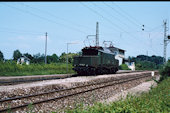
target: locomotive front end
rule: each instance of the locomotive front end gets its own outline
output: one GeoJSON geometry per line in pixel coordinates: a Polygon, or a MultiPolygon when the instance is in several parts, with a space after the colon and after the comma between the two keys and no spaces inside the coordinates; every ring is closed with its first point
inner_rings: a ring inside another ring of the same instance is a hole
{"type": "Polygon", "coordinates": [[[95,72],[95,68],[97,67],[98,63],[98,61],[99,57],[97,56],[76,56],[78,57],[74,57],[73,66],[74,66],[73,70],[74,70],[80,75],[86,74],[87,75],[96,73],[95,72]]]}
{"type": "Polygon", "coordinates": [[[96,68],[99,64],[99,60],[98,51],[94,49],[85,48],[81,50],[83,51],[81,52],[83,52],[81,56],[78,56],[74,57],[73,64],[74,68],[72,69],[75,71],[80,75],[91,75],[95,74],[95,70],[96,68]]]}

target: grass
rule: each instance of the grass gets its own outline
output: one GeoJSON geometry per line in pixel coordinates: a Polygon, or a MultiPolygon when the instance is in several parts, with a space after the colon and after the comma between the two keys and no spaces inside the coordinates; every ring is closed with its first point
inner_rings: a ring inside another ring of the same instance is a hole
{"type": "Polygon", "coordinates": [[[78,108],[70,110],[66,110],[65,112],[70,113],[169,113],[170,111],[170,79],[168,76],[168,78],[162,81],[156,88],[152,88],[149,92],[150,93],[144,93],[137,97],[138,96],[130,96],[130,95],[124,100],[117,101],[110,104],[98,103],[94,104],[94,106],[87,106],[89,107],[79,106],[78,108]]]}
{"type": "MultiPolygon", "coordinates": [[[[63,63],[58,63],[48,64],[44,65],[46,64],[36,64],[24,65],[20,65],[19,63],[19,65],[14,62],[10,62],[2,63],[1,61],[0,66],[0,76],[16,76],[33,75],[37,75],[54,74],[65,74],[67,73],[66,69],[67,71],[67,64],[63,63]]],[[[72,70],[73,66],[70,64],[68,64],[68,73],[76,73],[72,70]]]]}

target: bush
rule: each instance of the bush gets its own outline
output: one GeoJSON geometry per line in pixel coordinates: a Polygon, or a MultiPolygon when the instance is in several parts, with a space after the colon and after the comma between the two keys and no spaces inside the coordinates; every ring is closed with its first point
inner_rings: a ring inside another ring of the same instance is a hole
{"type": "MultiPolygon", "coordinates": [[[[57,63],[45,64],[47,65],[43,64],[29,64],[31,65],[22,64],[24,65],[16,64],[16,62],[4,62],[6,63],[0,62],[0,76],[22,75],[31,75],[48,74],[65,74],[67,73],[66,69],[67,71],[67,64],[63,63],[57,63]]],[[[73,68],[72,64],[68,64],[68,73],[76,73],[71,69],[73,68]]]]}
{"type": "Polygon", "coordinates": [[[159,71],[161,76],[160,78],[160,82],[161,81],[167,78],[168,77],[170,77],[170,61],[169,61],[163,66],[162,67],[159,71]]]}
{"type": "Polygon", "coordinates": [[[119,69],[124,70],[130,70],[126,64],[121,64],[119,67],[119,69]]]}
{"type": "Polygon", "coordinates": [[[140,61],[136,63],[136,70],[154,70],[159,68],[154,62],[146,61],[140,61]]]}

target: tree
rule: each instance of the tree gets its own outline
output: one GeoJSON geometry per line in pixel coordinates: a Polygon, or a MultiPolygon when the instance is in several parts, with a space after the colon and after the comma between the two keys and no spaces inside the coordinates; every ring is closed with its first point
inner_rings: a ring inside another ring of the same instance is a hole
{"type": "Polygon", "coordinates": [[[16,60],[22,56],[21,52],[19,50],[15,50],[13,53],[13,60],[16,60]]]}
{"type": "Polygon", "coordinates": [[[69,53],[68,56],[68,61],[69,63],[73,63],[73,60],[74,56],[78,56],[78,53],[69,53]]]}
{"type": "Polygon", "coordinates": [[[65,63],[66,61],[66,57],[67,57],[65,52],[64,52],[60,55],[59,60],[60,62],[65,63]]]}
{"type": "Polygon", "coordinates": [[[53,56],[47,56],[47,63],[55,63],[59,62],[59,57],[55,54],[51,55],[53,56]]]}
{"type": "Polygon", "coordinates": [[[157,69],[157,67],[156,63],[148,61],[140,61],[136,63],[136,70],[152,70],[157,69]]]}
{"type": "Polygon", "coordinates": [[[4,59],[3,53],[0,51],[0,61],[3,61],[4,59]]]}
{"type": "Polygon", "coordinates": [[[24,53],[26,54],[22,54],[31,60],[33,59],[32,55],[28,53],[24,53]]]}
{"type": "Polygon", "coordinates": [[[74,56],[78,56],[80,54],[78,53],[70,53],[66,54],[64,51],[64,54],[63,52],[59,58],[59,61],[63,63],[65,63],[67,59],[67,54],[68,56],[68,63],[73,63],[73,58],[74,56]]]}
{"type": "Polygon", "coordinates": [[[42,55],[39,53],[35,55],[33,55],[33,58],[32,63],[44,63],[44,61],[45,55],[43,53],[42,55]]]}
{"type": "Polygon", "coordinates": [[[164,80],[165,79],[168,77],[170,77],[170,60],[168,60],[168,62],[161,67],[159,71],[161,76],[160,77],[160,81],[164,80]]]}

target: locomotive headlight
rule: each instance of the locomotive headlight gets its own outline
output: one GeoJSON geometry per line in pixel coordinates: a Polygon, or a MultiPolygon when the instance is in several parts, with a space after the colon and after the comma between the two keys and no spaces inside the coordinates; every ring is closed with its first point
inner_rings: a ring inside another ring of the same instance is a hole
{"type": "Polygon", "coordinates": [[[88,64],[86,64],[86,67],[88,67],[88,64]]]}

